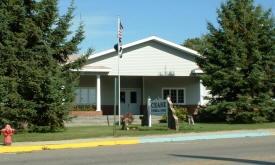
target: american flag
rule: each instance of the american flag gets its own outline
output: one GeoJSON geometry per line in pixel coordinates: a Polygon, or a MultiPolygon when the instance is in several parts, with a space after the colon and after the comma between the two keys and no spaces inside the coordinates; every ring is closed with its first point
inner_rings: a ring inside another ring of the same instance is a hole
{"type": "Polygon", "coordinates": [[[121,42],[122,37],[122,33],[123,27],[120,21],[120,24],[118,36],[118,37],[121,42]]]}

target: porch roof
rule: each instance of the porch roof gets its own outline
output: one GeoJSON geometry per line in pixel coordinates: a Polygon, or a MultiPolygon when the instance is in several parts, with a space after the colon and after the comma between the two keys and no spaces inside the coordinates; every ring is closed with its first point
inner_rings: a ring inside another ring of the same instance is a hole
{"type": "Polygon", "coordinates": [[[204,72],[200,69],[202,68],[195,68],[197,69],[193,69],[191,72],[191,73],[196,74],[202,74],[204,72]]]}
{"type": "Polygon", "coordinates": [[[107,73],[111,71],[111,68],[103,66],[84,66],[78,71],[83,72],[106,72],[107,73]]]}

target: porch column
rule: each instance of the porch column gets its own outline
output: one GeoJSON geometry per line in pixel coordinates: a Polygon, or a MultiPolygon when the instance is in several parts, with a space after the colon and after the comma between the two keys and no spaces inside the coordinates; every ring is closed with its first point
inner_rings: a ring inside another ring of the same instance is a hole
{"type": "Polygon", "coordinates": [[[97,106],[96,111],[101,111],[101,94],[100,79],[100,75],[97,75],[97,106]]]}

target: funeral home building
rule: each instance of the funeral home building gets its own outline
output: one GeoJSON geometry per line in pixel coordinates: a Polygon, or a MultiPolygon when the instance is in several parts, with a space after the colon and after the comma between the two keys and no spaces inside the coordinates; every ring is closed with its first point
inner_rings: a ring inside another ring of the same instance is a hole
{"type": "Polygon", "coordinates": [[[79,86],[77,93],[76,105],[95,105],[97,111],[101,111],[105,114],[113,114],[114,104],[114,80],[118,75],[118,68],[120,75],[120,92],[121,114],[128,112],[134,114],[142,114],[147,102],[147,98],[165,98],[170,95],[173,104],[186,107],[191,111],[195,109],[199,105],[205,104],[204,98],[206,91],[200,80],[198,79],[197,74],[202,73],[195,61],[195,58],[200,55],[195,51],[158,37],[154,36],[143,39],[124,45],[122,58],[119,58],[115,49],[113,48],[90,56],[86,65],[80,70],[81,74],[79,86]]]}

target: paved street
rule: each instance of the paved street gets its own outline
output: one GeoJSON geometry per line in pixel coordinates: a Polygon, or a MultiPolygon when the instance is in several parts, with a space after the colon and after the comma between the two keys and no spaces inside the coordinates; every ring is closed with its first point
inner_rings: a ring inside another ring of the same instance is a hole
{"type": "Polygon", "coordinates": [[[32,165],[36,164],[43,165],[59,165],[63,164],[70,165],[106,165],[110,164],[121,165],[125,164],[130,165],[148,164],[167,165],[189,165],[194,164],[205,165],[216,164],[214,165],[225,164],[243,164],[266,165],[275,165],[275,136],[269,136],[267,137],[256,137],[227,139],[205,140],[159,143],[152,143],[132,145],[113,146],[109,146],[90,148],[75,149],[53,150],[49,150],[25,153],[18,153],[0,154],[0,164],[19,165],[32,165]]]}

